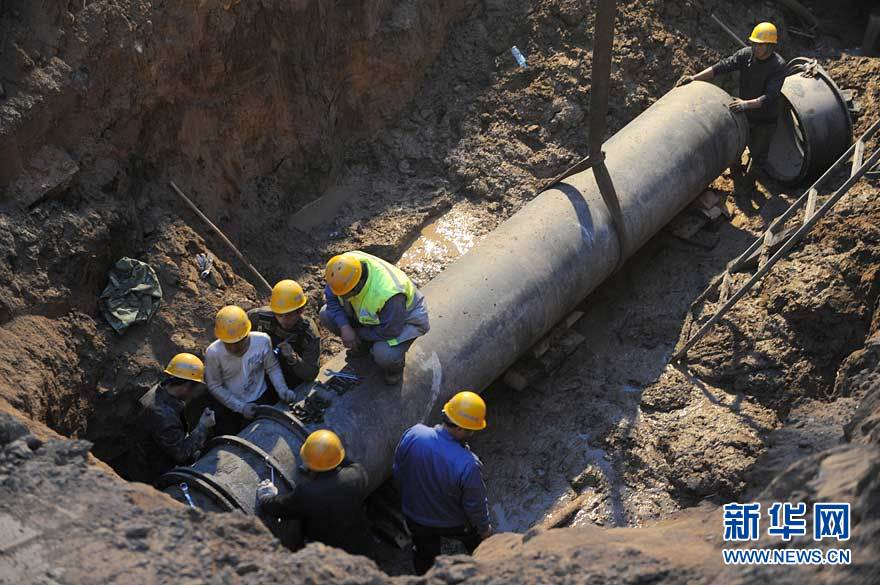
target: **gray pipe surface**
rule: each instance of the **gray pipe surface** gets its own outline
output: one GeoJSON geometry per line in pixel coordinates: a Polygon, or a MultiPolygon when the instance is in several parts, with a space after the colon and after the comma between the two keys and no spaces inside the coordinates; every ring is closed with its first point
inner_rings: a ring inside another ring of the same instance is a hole
{"type": "MultiPolygon", "coordinates": [[[[618,195],[624,220],[626,249],[621,251],[611,218],[598,191],[591,169],[573,176],[536,197],[424,288],[431,316],[431,330],[409,349],[403,384],[385,386],[380,373],[367,362],[338,355],[325,367],[341,371],[348,363],[365,378],[355,389],[335,398],[325,413],[324,423],[311,428],[330,428],[340,435],[350,458],[365,465],[373,489],[389,475],[395,445],[404,431],[415,423],[435,420],[444,402],[460,389],[483,390],[613,272],[619,261],[631,256],[740,156],[748,137],[745,116],[729,112],[730,95],[712,84],[696,82],[669,92],[605,143],[606,164],[618,195]]],[[[207,471],[216,485],[232,484],[228,491],[242,495],[241,507],[250,511],[258,473],[249,462],[237,471],[229,462],[235,457],[209,452],[194,467],[207,471]]],[[[272,440],[276,450],[295,453],[302,438],[293,434],[272,440]]],[[[169,493],[182,500],[172,477],[169,493]]],[[[293,482],[299,481],[295,468],[287,467],[293,482]]],[[[255,437],[254,422],[242,434],[255,437]]],[[[231,449],[226,444],[213,449],[231,449]]]]}

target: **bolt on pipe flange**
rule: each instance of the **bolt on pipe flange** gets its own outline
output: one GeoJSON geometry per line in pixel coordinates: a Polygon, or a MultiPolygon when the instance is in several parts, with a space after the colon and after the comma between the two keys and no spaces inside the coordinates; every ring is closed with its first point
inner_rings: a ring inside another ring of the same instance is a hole
{"type": "MultiPolygon", "coordinates": [[[[192,494],[203,494],[222,511],[245,510],[233,495],[227,492],[223,486],[214,481],[210,476],[186,467],[177,467],[162,475],[157,482],[157,487],[161,489],[179,501],[185,501],[180,484],[185,483],[196,489],[190,490],[192,494]]],[[[199,507],[205,507],[203,501],[199,507]]]]}

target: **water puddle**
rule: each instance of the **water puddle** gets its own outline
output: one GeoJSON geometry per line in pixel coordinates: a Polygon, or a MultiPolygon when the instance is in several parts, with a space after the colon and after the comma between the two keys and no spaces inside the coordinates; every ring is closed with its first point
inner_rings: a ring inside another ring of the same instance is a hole
{"type": "Polygon", "coordinates": [[[397,265],[419,283],[424,284],[441,272],[443,268],[469,251],[477,241],[476,230],[479,220],[468,204],[457,204],[446,213],[424,227],[419,236],[403,253],[397,265]]]}

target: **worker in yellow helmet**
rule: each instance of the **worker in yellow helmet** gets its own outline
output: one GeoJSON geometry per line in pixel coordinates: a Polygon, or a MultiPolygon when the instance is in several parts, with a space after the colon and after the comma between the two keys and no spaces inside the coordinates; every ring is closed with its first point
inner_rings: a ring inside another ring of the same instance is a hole
{"type": "Polygon", "coordinates": [[[745,114],[749,124],[749,161],[747,174],[753,176],[765,166],[772,139],[776,130],[781,101],[781,91],[786,75],[786,61],[775,51],[778,41],[777,29],[772,23],[763,22],[755,26],[749,39],[750,45],[693,76],[685,75],[676,84],[682,85],[695,81],[710,80],[717,76],[740,71],[739,97],[730,104],[731,111],[745,114]]]}
{"type": "Polygon", "coordinates": [[[191,353],[179,353],[172,358],[164,371],[165,377],[142,396],[139,402],[140,409],[136,417],[131,439],[132,446],[127,459],[127,479],[151,484],[162,474],[177,465],[187,465],[193,462],[215,426],[215,416],[212,410],[205,407],[195,428],[190,431],[184,413],[184,408],[194,397],[198,388],[204,381],[204,363],[191,353]]]}
{"type": "Polygon", "coordinates": [[[222,434],[237,434],[245,424],[245,420],[253,418],[258,404],[273,404],[281,400],[288,402],[295,400],[295,395],[287,386],[269,336],[260,332],[252,332],[251,322],[244,310],[237,306],[230,305],[222,308],[217,314],[215,320],[215,334],[217,338],[205,351],[205,380],[211,395],[215,400],[218,422],[218,431],[222,434]],[[267,376],[272,387],[266,381],[267,376]]]}
{"type": "Polygon", "coordinates": [[[482,475],[482,463],[470,449],[466,441],[473,434],[486,428],[486,404],[479,395],[469,391],[462,391],[453,396],[442,409],[443,424],[430,427],[419,423],[404,433],[395,451],[392,471],[400,486],[402,509],[413,540],[413,559],[415,572],[421,576],[429,569],[440,552],[442,538],[458,539],[471,553],[486,538],[492,534],[486,487],[482,475]]]}
{"type": "Polygon", "coordinates": [[[416,338],[427,333],[430,328],[427,305],[424,297],[407,275],[395,266],[375,256],[359,251],[354,251],[332,257],[325,268],[325,303],[319,314],[321,324],[341,337],[346,348],[356,351],[367,344],[374,360],[384,372],[386,383],[395,384],[401,380],[405,363],[405,354],[416,338]]]}
{"type": "Polygon", "coordinates": [[[340,438],[330,430],[318,430],[309,435],[299,451],[303,465],[311,476],[310,481],[297,483],[293,491],[279,496],[277,489],[269,479],[262,481],[257,488],[257,498],[262,515],[284,520],[299,518],[303,521],[302,531],[305,538],[342,549],[352,554],[369,555],[371,539],[364,509],[364,501],[368,493],[368,476],[363,466],[348,460],[340,438]]]}
{"type": "Polygon", "coordinates": [[[315,323],[303,314],[307,304],[307,298],[300,284],[293,280],[281,280],[273,287],[269,305],[249,310],[247,314],[252,326],[252,330],[269,335],[287,386],[292,389],[305,382],[313,381],[318,374],[321,349],[321,341],[315,323]]]}

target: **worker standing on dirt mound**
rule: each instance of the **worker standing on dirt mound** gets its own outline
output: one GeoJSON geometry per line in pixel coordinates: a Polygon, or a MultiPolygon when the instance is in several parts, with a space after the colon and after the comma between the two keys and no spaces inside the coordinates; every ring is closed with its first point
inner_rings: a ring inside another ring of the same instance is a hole
{"type": "Polygon", "coordinates": [[[215,334],[217,338],[205,351],[206,362],[205,379],[210,392],[216,403],[218,430],[221,434],[237,434],[245,424],[245,419],[253,418],[257,404],[273,404],[282,399],[291,403],[295,398],[294,393],[287,388],[279,363],[272,348],[271,339],[266,333],[251,332],[251,323],[244,310],[236,306],[226,306],[217,313],[215,324],[215,334]],[[266,382],[267,375],[274,390],[266,382]]]}
{"type": "Polygon", "coordinates": [[[780,109],[781,91],[786,75],[786,62],[775,50],[778,40],[777,29],[772,23],[764,22],[755,26],[749,39],[753,43],[694,76],[684,76],[675,84],[679,86],[695,81],[710,80],[716,76],[740,71],[740,97],[729,104],[732,111],[745,113],[749,123],[749,161],[747,174],[753,176],[764,167],[776,127],[780,109]]]}
{"type": "Polygon", "coordinates": [[[374,361],[384,371],[386,384],[396,384],[402,379],[406,353],[416,338],[427,333],[430,328],[426,300],[408,276],[395,266],[375,256],[357,250],[330,258],[325,273],[326,284],[325,291],[326,304],[321,308],[319,315],[321,323],[328,329],[341,337],[345,347],[356,352],[368,344],[374,361]]]}
{"type": "Polygon", "coordinates": [[[136,419],[134,443],[127,463],[129,480],[150,483],[176,465],[188,465],[194,461],[215,425],[215,414],[208,408],[204,409],[196,427],[190,432],[184,413],[185,406],[194,396],[199,385],[203,383],[205,367],[200,358],[188,353],[181,353],[174,356],[164,371],[167,376],[139,399],[141,408],[136,419]]]}
{"type": "Polygon", "coordinates": [[[452,397],[443,407],[443,424],[432,427],[418,424],[406,431],[395,450],[393,467],[394,476],[400,484],[403,510],[413,541],[413,560],[416,573],[422,575],[432,566],[441,549],[441,539],[445,537],[461,541],[470,553],[492,533],[486,488],[482,475],[482,464],[466,443],[466,439],[486,427],[486,406],[480,395],[464,390],[452,397]]]}
{"type": "Polygon", "coordinates": [[[262,513],[268,516],[288,520],[298,518],[303,521],[303,534],[305,538],[343,549],[352,554],[369,555],[371,539],[364,509],[364,501],[367,495],[368,476],[363,467],[346,459],[344,448],[338,436],[330,430],[319,430],[310,434],[300,449],[301,460],[311,474],[311,481],[297,484],[293,491],[281,496],[271,480],[262,480],[257,489],[257,499],[262,513]]]}
{"type": "Polygon", "coordinates": [[[292,389],[304,382],[314,381],[318,373],[321,348],[320,337],[313,321],[303,316],[307,299],[301,286],[294,280],[282,280],[273,287],[269,305],[248,311],[248,317],[252,326],[252,330],[269,335],[287,386],[292,389]]]}

